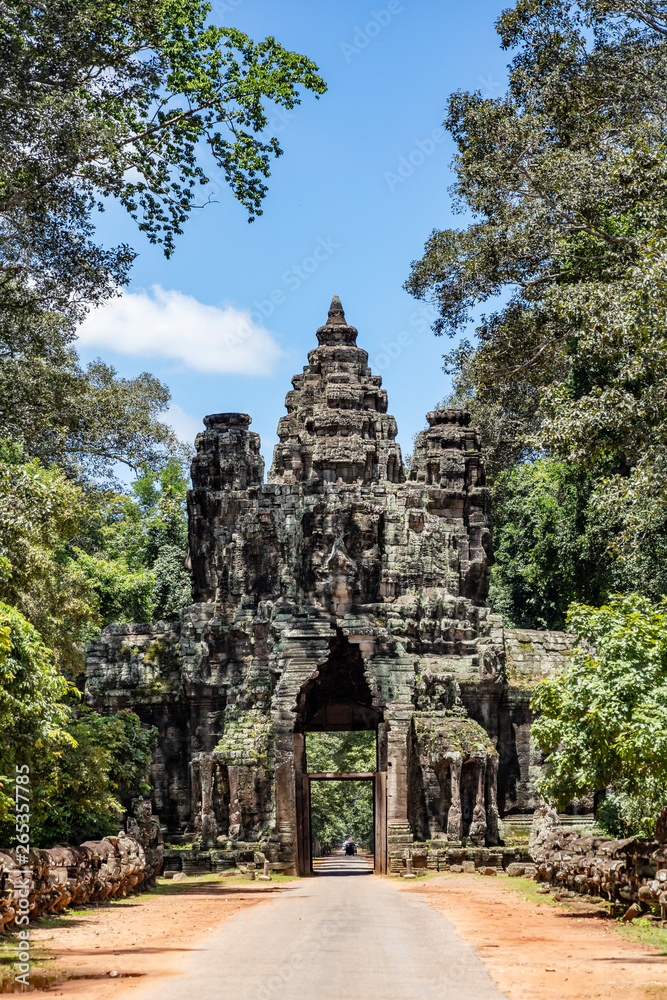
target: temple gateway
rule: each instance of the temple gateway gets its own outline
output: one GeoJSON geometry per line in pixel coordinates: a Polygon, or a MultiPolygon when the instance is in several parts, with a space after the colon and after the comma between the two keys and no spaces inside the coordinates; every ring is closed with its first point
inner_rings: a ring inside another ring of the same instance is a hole
{"type": "Polygon", "coordinates": [[[266,482],[258,437],[247,414],[221,413],[204,417],[205,430],[197,436],[188,506],[193,604],[174,622],[109,626],[88,651],[87,700],[101,712],[130,708],[161,734],[153,765],[154,805],[169,838],[228,847],[257,845],[287,869],[310,870],[309,779],[305,742],[308,732],[366,730],[377,733],[377,767],[367,777],[374,782],[376,871],[386,871],[389,860],[414,842],[497,845],[500,819],[532,813],[536,805],[533,781],[541,761],[530,743],[530,686],[568,655],[569,637],[559,633],[506,630],[487,602],[489,567],[492,557],[489,502],[478,436],[466,411],[445,408],[427,414],[428,428],[419,434],[408,469],[402,461],[395,419],[387,413],[387,396],[336,296],[302,373],[293,378],[266,482]]]}

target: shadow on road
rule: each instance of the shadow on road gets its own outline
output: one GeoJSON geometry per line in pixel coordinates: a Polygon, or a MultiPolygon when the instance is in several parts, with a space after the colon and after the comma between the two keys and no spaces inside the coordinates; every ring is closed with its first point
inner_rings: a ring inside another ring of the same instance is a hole
{"type": "Polygon", "coordinates": [[[330,876],[355,876],[372,874],[373,870],[372,859],[360,855],[348,856],[342,853],[320,859],[314,859],[313,870],[315,875],[330,876]]]}

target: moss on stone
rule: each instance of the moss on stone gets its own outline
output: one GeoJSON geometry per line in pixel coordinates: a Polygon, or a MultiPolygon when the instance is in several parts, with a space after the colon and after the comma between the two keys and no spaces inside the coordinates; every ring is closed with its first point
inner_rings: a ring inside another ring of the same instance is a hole
{"type": "Polygon", "coordinates": [[[240,712],[236,717],[227,715],[225,722],[224,735],[215,747],[215,752],[223,755],[227,764],[245,764],[268,765],[272,749],[271,740],[271,718],[256,708],[245,712],[240,712]]]}
{"type": "Polygon", "coordinates": [[[435,713],[415,713],[413,717],[415,732],[421,755],[426,757],[430,763],[435,763],[452,753],[461,753],[464,757],[482,753],[495,754],[495,749],[489,739],[488,733],[474,720],[467,718],[451,718],[435,713]]]}

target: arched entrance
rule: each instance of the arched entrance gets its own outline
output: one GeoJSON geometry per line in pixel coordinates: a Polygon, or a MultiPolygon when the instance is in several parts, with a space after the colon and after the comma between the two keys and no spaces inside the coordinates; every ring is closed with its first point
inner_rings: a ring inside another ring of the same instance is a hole
{"type": "Polygon", "coordinates": [[[365,676],[363,658],[358,647],[339,632],[331,642],[329,658],[319,667],[317,674],[304,684],[298,696],[294,735],[294,754],[297,843],[297,867],[300,875],[312,872],[311,821],[311,781],[366,780],[373,782],[374,848],[374,869],[376,873],[387,873],[387,730],[381,709],[373,705],[372,694],[365,676]],[[376,761],[374,770],[361,772],[333,772],[309,771],[306,747],[306,734],[310,732],[343,732],[360,730],[373,731],[376,735],[376,761]]]}

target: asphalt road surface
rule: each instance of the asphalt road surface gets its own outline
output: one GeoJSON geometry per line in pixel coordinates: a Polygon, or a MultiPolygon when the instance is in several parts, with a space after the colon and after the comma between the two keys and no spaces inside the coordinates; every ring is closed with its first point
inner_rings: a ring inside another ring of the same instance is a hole
{"type": "Polygon", "coordinates": [[[318,875],[295,884],[279,896],[234,916],[209,937],[191,958],[185,972],[161,984],[151,995],[162,1000],[370,1000],[436,1000],[506,1000],[471,947],[463,942],[447,919],[433,910],[415,894],[400,892],[390,881],[372,876],[367,862],[361,857],[334,856],[318,866],[318,875]]]}

